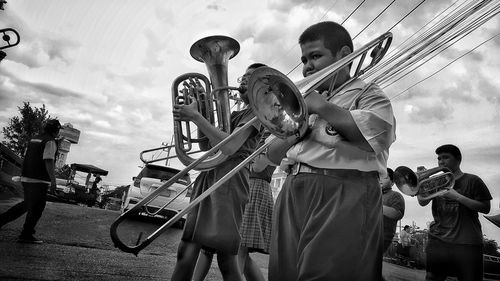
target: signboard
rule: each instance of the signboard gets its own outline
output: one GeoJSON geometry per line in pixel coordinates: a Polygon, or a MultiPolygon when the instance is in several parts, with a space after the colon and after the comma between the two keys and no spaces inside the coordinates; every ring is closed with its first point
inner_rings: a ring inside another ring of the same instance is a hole
{"type": "Polygon", "coordinates": [[[80,131],[74,128],[65,125],[60,129],[59,136],[62,137],[63,137],[70,142],[76,144],[78,143],[80,135],[80,131]]]}
{"type": "Polygon", "coordinates": [[[70,150],[71,142],[66,139],[63,139],[63,140],[59,142],[59,147],[58,147],[60,151],[65,152],[69,152],[70,150]]]}

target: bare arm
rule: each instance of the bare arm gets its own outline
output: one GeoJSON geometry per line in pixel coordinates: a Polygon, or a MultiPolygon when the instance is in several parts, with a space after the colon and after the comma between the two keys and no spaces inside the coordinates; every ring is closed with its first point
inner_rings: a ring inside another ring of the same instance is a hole
{"type": "Polygon", "coordinates": [[[55,192],[56,188],[55,168],[55,164],[53,159],[44,159],[45,167],[48,174],[51,182],[50,189],[51,192],[55,192]]]}
{"type": "Polygon", "coordinates": [[[297,138],[295,137],[291,137],[286,139],[275,138],[272,142],[268,148],[268,151],[266,155],[268,160],[275,166],[279,166],[281,161],[286,155],[287,151],[297,142],[297,138]]]}
{"type": "MultiPolygon", "coordinates": [[[[197,110],[197,102],[193,101],[190,105],[174,105],[174,109],[173,111],[175,120],[186,121],[190,121],[194,122],[202,133],[207,136],[211,145],[214,146],[224,139],[228,137],[230,134],[222,131],[213,125],[200,114],[197,110]]],[[[231,139],[228,143],[221,147],[222,153],[226,155],[231,155],[235,153],[252,133],[256,130],[254,127],[250,126],[242,132],[237,135],[231,139]]]]}
{"type": "Polygon", "coordinates": [[[389,218],[398,220],[402,218],[403,216],[403,214],[399,211],[394,208],[387,206],[383,205],[383,215],[389,218]]]}
{"type": "Polygon", "coordinates": [[[360,148],[366,151],[373,151],[373,149],[362,134],[349,111],[327,101],[327,99],[315,91],[307,96],[305,100],[308,107],[309,112],[318,114],[323,119],[333,126],[338,133],[351,142],[360,148]]]}
{"type": "Polygon", "coordinates": [[[480,201],[472,199],[463,195],[459,193],[455,190],[454,189],[450,189],[447,193],[443,194],[442,196],[456,201],[470,209],[479,212],[486,214],[490,212],[491,205],[489,200],[485,201],[480,201]]]}

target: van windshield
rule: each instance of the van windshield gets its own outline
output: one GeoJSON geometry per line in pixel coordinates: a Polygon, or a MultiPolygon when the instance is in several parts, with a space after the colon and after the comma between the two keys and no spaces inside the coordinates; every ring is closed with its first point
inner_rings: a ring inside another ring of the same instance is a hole
{"type": "MultiPolygon", "coordinates": [[[[161,180],[165,181],[169,179],[175,175],[175,174],[177,174],[172,171],[168,171],[159,169],[157,169],[150,167],[145,167],[141,172],[138,177],[140,178],[144,177],[161,179],[161,180]]],[[[185,184],[189,184],[190,180],[188,176],[185,176],[177,181],[180,183],[185,184]]]]}

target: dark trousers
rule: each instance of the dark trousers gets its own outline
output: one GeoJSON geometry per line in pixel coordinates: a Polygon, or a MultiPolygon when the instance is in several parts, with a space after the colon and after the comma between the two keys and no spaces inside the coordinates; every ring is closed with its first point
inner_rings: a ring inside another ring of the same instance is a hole
{"type": "Polygon", "coordinates": [[[20,217],[25,213],[26,213],[25,221],[21,235],[24,236],[29,236],[35,234],[35,227],[42,214],[46,204],[48,185],[41,183],[23,183],[24,197],[24,201],[20,202],[12,207],[4,213],[0,214],[0,226],[10,222],[20,217]]]}
{"type": "Polygon", "coordinates": [[[427,261],[426,280],[429,281],[445,280],[449,276],[456,276],[459,281],[474,281],[483,279],[483,245],[473,245],[453,244],[444,242],[432,237],[429,237],[429,241],[427,245],[426,254],[427,261]]]}
{"type": "Polygon", "coordinates": [[[288,175],[276,202],[273,217],[272,236],[269,263],[269,281],[333,280],[344,281],[371,281],[380,280],[382,275],[382,217],[382,206],[381,193],[377,172],[362,172],[354,170],[336,170],[329,175],[301,173],[294,175],[288,175]]]}

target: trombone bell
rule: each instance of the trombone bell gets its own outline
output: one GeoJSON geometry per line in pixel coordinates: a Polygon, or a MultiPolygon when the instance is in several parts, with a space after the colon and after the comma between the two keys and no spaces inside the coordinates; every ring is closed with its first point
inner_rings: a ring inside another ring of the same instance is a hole
{"type": "Polygon", "coordinates": [[[307,108],[301,94],[295,85],[287,76],[276,70],[268,67],[258,67],[251,75],[248,86],[248,93],[249,103],[252,108],[255,115],[268,130],[278,137],[283,139],[294,135],[298,137],[302,136],[306,131],[308,126],[307,119],[308,115],[307,108]]]}

